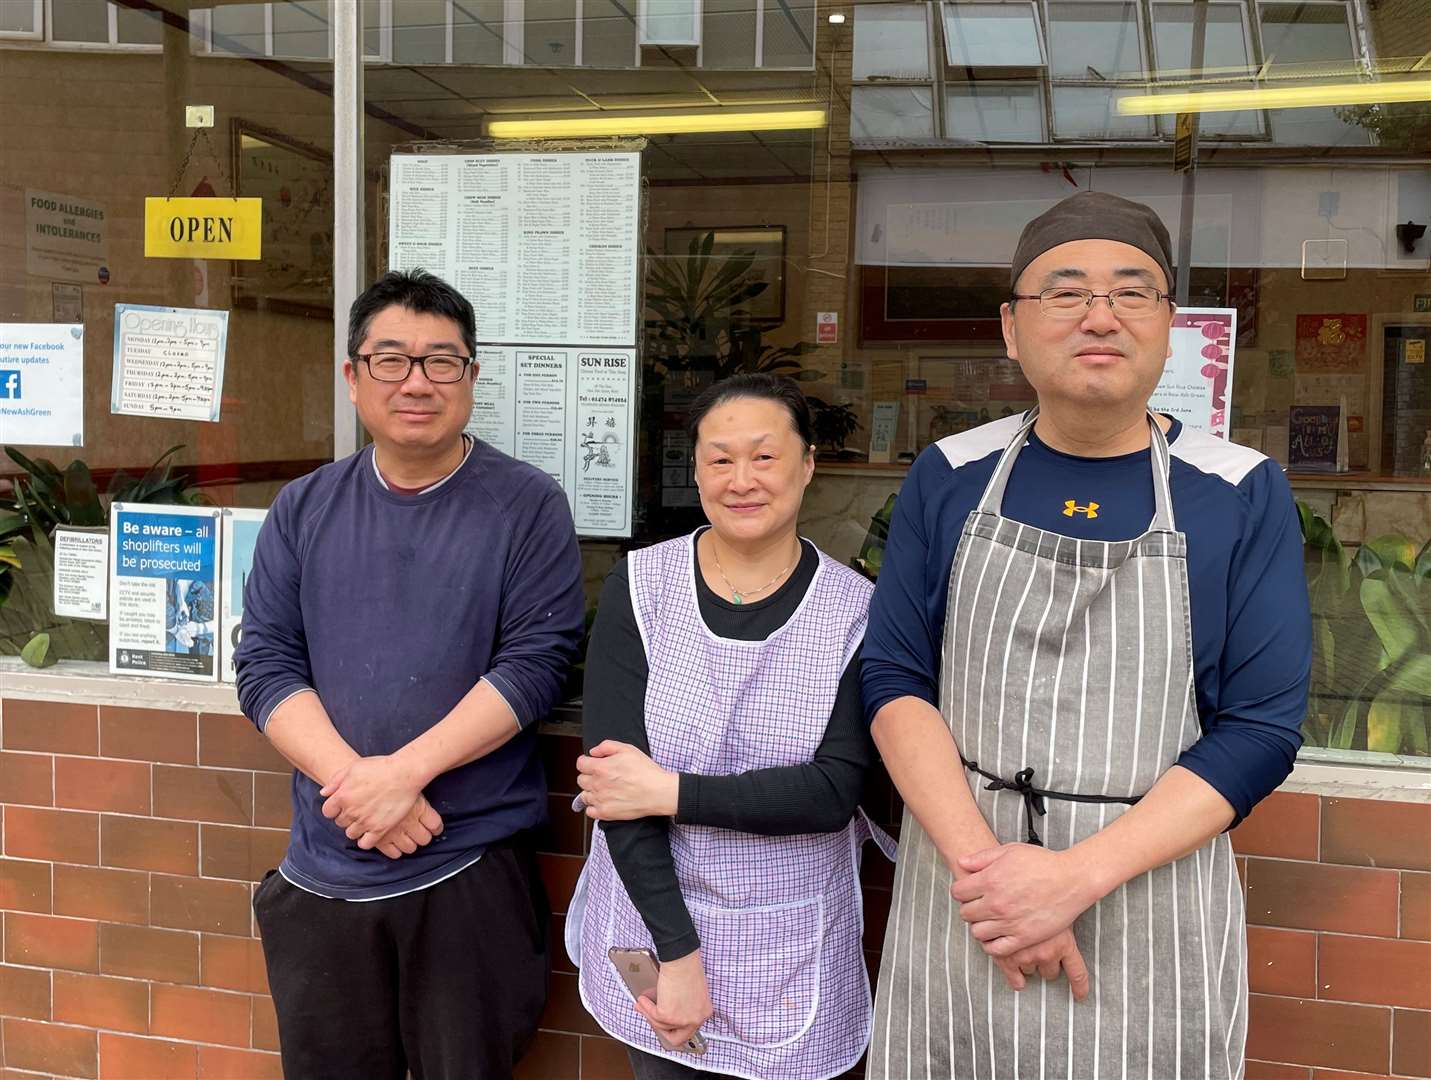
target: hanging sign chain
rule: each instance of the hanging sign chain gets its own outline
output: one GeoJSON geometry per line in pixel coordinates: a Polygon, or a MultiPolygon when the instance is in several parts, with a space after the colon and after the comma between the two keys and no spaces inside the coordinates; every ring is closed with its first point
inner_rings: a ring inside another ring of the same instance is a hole
{"type": "Polygon", "coordinates": [[[228,188],[230,198],[237,197],[226,175],[222,161],[209,137],[207,128],[196,128],[190,141],[183,160],[179,168],[166,198],[174,198],[188,170],[197,144],[202,137],[207,152],[216,167],[218,176],[223,186],[228,188]]]}

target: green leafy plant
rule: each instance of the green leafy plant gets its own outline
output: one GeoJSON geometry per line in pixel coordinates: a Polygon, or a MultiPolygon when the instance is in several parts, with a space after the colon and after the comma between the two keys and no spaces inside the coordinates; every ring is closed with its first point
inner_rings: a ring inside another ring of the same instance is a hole
{"type": "Polygon", "coordinates": [[[45,666],[57,659],[101,659],[106,651],[103,624],[56,617],[52,611],[53,553],[51,538],[56,526],[103,528],[108,522],[108,505],[114,502],[162,504],[200,504],[204,498],[186,473],[175,473],[172,458],[183,446],[170,447],[138,478],[121,471],[114,475],[104,495],[100,495],[88,465],[77,460],[62,469],[47,458],[32,459],[10,446],[4,450],[25,474],[11,482],[8,493],[0,493],[0,655],[28,655],[37,666],[45,666]]]}
{"type": "Polygon", "coordinates": [[[816,444],[836,454],[845,450],[845,443],[861,426],[850,403],[838,403],[832,404],[812,395],[806,396],[813,413],[812,423],[816,444]]]}
{"type": "Polygon", "coordinates": [[[890,525],[898,493],[894,492],[889,495],[881,508],[872,516],[870,525],[858,556],[851,560],[852,567],[872,580],[876,580],[882,566],[883,555],[888,538],[890,525]]]}
{"type": "Polygon", "coordinates": [[[763,372],[803,380],[819,379],[819,373],[805,370],[799,358],[807,351],[804,342],[788,347],[762,343],[759,329],[749,325],[750,313],[746,305],[769,288],[754,268],[756,253],[752,250],[739,250],[725,257],[711,257],[716,233],[710,231],[692,239],[684,256],[670,257],[648,251],[646,305],[656,318],[648,320],[644,352],[659,380],[674,371],[710,371],[716,381],[741,372],[763,372]]]}
{"type": "Polygon", "coordinates": [[[1304,504],[1298,503],[1315,631],[1311,696],[1304,731],[1310,743],[1323,747],[1431,756],[1431,541],[1418,550],[1415,542],[1402,534],[1390,534],[1365,542],[1353,553],[1336,538],[1329,523],[1304,504]]]}

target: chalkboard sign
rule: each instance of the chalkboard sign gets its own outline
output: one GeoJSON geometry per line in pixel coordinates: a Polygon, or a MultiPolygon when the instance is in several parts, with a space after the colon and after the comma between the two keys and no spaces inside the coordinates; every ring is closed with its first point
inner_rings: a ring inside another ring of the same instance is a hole
{"type": "Polygon", "coordinates": [[[1289,423],[1288,468],[1292,470],[1321,471],[1335,471],[1338,466],[1339,432],[1341,408],[1335,405],[1299,405],[1291,407],[1289,423]]]}

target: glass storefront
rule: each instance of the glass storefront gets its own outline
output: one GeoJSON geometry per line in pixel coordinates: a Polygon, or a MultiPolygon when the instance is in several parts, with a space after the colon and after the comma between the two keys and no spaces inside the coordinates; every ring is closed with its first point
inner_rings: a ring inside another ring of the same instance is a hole
{"type": "MultiPolygon", "coordinates": [[[[1149,203],[1165,220],[1178,252],[1178,305],[1230,314],[1216,406],[1222,433],[1284,463],[1302,507],[1318,640],[1307,754],[1389,764],[1431,758],[1431,22],[1420,0],[955,0],[912,3],[818,3],[794,0],[361,0],[362,100],[343,116],[336,0],[233,3],[195,0],[0,0],[0,320],[84,323],[84,445],[52,450],[5,438],[23,456],[85,462],[102,491],[115,471],[142,471],[170,446],[201,496],[220,505],[265,507],[281,483],[344,451],[353,420],[334,384],[335,250],[360,231],[364,281],[387,266],[393,154],[494,151],[499,121],[615,121],[642,137],[640,400],[632,539],[584,541],[590,597],[623,549],[690,529],[700,518],[682,430],[685,405],[712,380],[744,369],[798,377],[814,403],[820,449],[804,530],[835,557],[877,568],[878,518],[915,455],[939,437],[1029,407],[1033,393],[1003,349],[998,323],[1014,241],[1026,220],[1075,190],[1107,190],[1149,203]],[[115,415],[110,409],[116,303],[229,310],[227,365],[217,423],[115,415]],[[145,258],[145,196],[261,197],[265,246],[259,261],[145,258]],[[63,214],[47,205],[102,213],[97,238],[67,261],[48,256],[34,229],[63,214]],[[336,177],[334,131],[361,122],[364,176],[336,177]],[[364,226],[336,220],[335,186],[361,188],[364,226]],[[213,127],[185,128],[187,105],[213,105],[213,127]]],[[[27,634],[11,613],[0,652],[27,634]]],[[[541,145],[558,152],[571,141],[558,133],[541,145]]]]}

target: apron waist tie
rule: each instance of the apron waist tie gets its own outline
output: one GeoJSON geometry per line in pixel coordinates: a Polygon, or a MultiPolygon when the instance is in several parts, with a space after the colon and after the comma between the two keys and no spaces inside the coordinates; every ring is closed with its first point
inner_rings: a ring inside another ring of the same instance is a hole
{"type": "Polygon", "coordinates": [[[1045,799],[1094,804],[1115,804],[1136,805],[1143,796],[1118,796],[1071,793],[1038,788],[1032,784],[1035,771],[1031,766],[1018,771],[1010,781],[979,767],[978,763],[965,758],[961,752],[960,759],[964,767],[989,781],[985,786],[986,791],[1006,790],[1016,793],[1022,798],[1025,810],[1027,843],[1037,846],[1044,846],[1035,827],[1034,816],[1046,816],[1045,799]]]}

